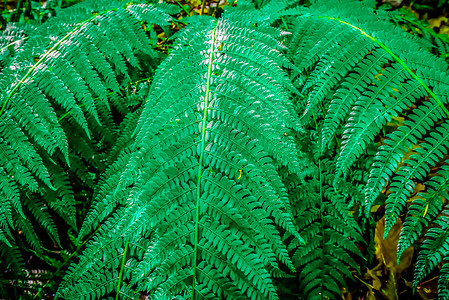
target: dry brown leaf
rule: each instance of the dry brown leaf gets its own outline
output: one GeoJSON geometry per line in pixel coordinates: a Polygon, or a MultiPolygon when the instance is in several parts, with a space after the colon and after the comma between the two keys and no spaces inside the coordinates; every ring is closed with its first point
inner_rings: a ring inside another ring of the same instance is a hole
{"type": "Polygon", "coordinates": [[[366,299],[369,300],[377,300],[375,295],[373,291],[369,291],[366,296],[366,299]]]}
{"type": "Polygon", "coordinates": [[[445,34],[449,35],[449,26],[445,26],[447,25],[443,26],[440,28],[440,29],[439,33],[444,34],[445,34]]]}
{"type": "Polygon", "coordinates": [[[396,300],[398,299],[397,288],[396,280],[394,272],[391,268],[390,270],[386,286],[382,289],[382,293],[386,298],[387,299],[392,300],[396,300]]]}
{"type": "Polygon", "coordinates": [[[380,291],[382,284],[381,280],[380,279],[382,276],[382,272],[379,267],[381,265],[379,265],[371,269],[367,269],[367,271],[365,275],[365,278],[373,280],[372,281],[372,287],[375,289],[380,291]]]}
{"type": "Polygon", "coordinates": [[[416,183],[415,186],[415,187],[409,198],[407,200],[408,203],[410,203],[414,200],[418,198],[420,198],[421,199],[423,197],[418,196],[418,193],[425,191],[426,186],[424,184],[420,183],[416,183]]]}
{"type": "Polygon", "coordinates": [[[385,216],[376,223],[375,238],[376,249],[375,253],[377,258],[379,262],[383,263],[386,269],[394,272],[393,274],[395,278],[399,278],[403,271],[409,267],[412,261],[414,249],[410,247],[405,250],[401,257],[399,265],[397,263],[397,247],[400,233],[402,229],[402,222],[400,218],[393,226],[385,240],[383,238],[385,226],[385,216]]]}
{"type": "Polygon", "coordinates": [[[395,7],[398,7],[402,4],[402,0],[384,0],[381,2],[386,3],[390,3],[391,5],[395,7]]]}
{"type": "Polygon", "coordinates": [[[441,27],[441,23],[444,22],[448,23],[448,19],[446,17],[442,16],[441,16],[437,18],[428,19],[428,22],[431,28],[433,28],[437,27],[437,28],[441,27]]]}

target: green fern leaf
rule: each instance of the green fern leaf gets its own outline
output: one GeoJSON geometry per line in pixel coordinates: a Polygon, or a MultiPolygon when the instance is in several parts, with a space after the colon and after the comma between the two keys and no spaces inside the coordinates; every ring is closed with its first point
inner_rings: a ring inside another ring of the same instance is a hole
{"type": "MultiPolygon", "coordinates": [[[[304,96],[304,100],[298,99],[298,108],[304,110],[302,121],[307,128],[312,128],[310,140],[317,139],[314,130],[318,131],[321,140],[317,151],[315,145],[305,147],[312,152],[311,156],[317,159],[336,154],[330,139],[335,138],[337,147],[333,186],[335,190],[341,192],[343,186],[359,177],[354,168],[357,162],[367,161],[365,156],[379,134],[391,120],[415,105],[407,114],[402,126],[390,133],[382,144],[374,158],[368,181],[364,188],[366,214],[387,182],[391,182],[387,191],[389,195],[386,207],[386,235],[404,209],[417,181],[425,181],[429,175],[431,167],[436,167],[447,152],[447,126],[445,120],[449,115],[447,108],[447,64],[424,49],[420,41],[389,23],[390,15],[377,13],[357,1],[326,1],[313,3],[310,7],[288,12],[295,25],[287,54],[296,67],[292,74],[293,80],[304,96]],[[404,154],[419,144],[409,160],[402,161],[404,154]]],[[[413,243],[433,218],[440,220],[441,203],[437,203],[444,182],[437,178],[434,182],[435,189],[419,195],[425,199],[416,201],[412,206],[407,218],[401,238],[399,255],[413,243]]],[[[415,278],[415,284],[424,278],[440,259],[433,255],[443,244],[424,250],[415,278]]],[[[430,229],[429,237],[445,239],[444,231],[430,229]]],[[[313,210],[303,216],[311,223],[317,217],[318,211],[313,210]]],[[[310,225],[311,236],[315,236],[318,229],[310,225]]]]}
{"type": "Polygon", "coordinates": [[[441,215],[433,222],[436,227],[430,228],[426,233],[424,242],[421,244],[421,248],[418,257],[414,273],[414,279],[413,284],[415,288],[442,260],[442,254],[445,255],[448,247],[448,239],[449,235],[448,224],[447,210],[444,210],[441,215]]]}
{"type": "Polygon", "coordinates": [[[385,238],[387,236],[389,231],[396,221],[402,208],[405,206],[406,198],[410,196],[415,186],[412,178],[416,178],[418,180],[423,180],[426,175],[430,172],[430,166],[434,166],[438,162],[439,158],[443,158],[444,154],[447,154],[447,150],[449,146],[449,124],[443,122],[440,126],[435,128],[435,131],[431,132],[429,137],[425,138],[425,142],[420,144],[420,148],[416,148],[415,151],[419,154],[411,155],[411,159],[405,160],[408,165],[402,167],[397,171],[396,176],[391,184],[390,192],[392,192],[387,199],[386,210],[385,238]]]}
{"type": "MultiPolygon", "coordinates": [[[[129,245],[130,256],[128,262],[134,267],[124,271],[131,285],[157,299],[164,299],[178,294],[198,298],[221,295],[254,299],[277,299],[276,288],[272,280],[273,274],[279,274],[280,262],[294,269],[287,252],[281,241],[278,226],[300,239],[290,215],[286,190],[276,170],[280,164],[292,171],[300,171],[295,144],[288,136],[295,133],[298,123],[282,82],[289,82],[279,65],[288,63],[279,52],[277,40],[264,33],[236,25],[226,18],[218,21],[207,19],[195,22],[178,37],[173,52],[158,72],[150,91],[150,96],[140,119],[132,152],[125,151],[113,168],[107,171],[101,193],[88,220],[105,220],[98,234],[98,242],[92,242],[77,265],[69,273],[59,292],[63,298],[79,297],[81,289],[100,296],[112,289],[100,290],[89,282],[90,275],[83,274],[91,265],[103,270],[107,280],[115,280],[107,271],[109,267],[99,258],[105,255],[115,262],[119,256],[108,251],[108,244],[129,245]],[[135,243],[146,246],[135,247],[135,243]]],[[[99,221],[88,221],[82,235],[99,221]]]]}
{"type": "Polygon", "coordinates": [[[389,139],[385,140],[385,144],[380,147],[378,155],[376,155],[372,170],[365,191],[366,196],[367,210],[380,192],[386,181],[390,180],[391,176],[398,166],[403,156],[403,153],[412,148],[412,144],[416,144],[418,140],[422,138],[427,128],[433,128],[437,120],[444,118],[444,112],[433,100],[424,103],[414,110],[413,114],[409,115],[410,121],[405,119],[404,124],[406,126],[401,126],[395,131],[387,136],[389,139]]]}
{"type": "MultiPolygon", "coordinates": [[[[32,217],[59,244],[59,238],[51,214],[45,211],[47,207],[55,212],[76,230],[75,196],[72,189],[73,176],[84,184],[93,186],[92,175],[84,169],[87,164],[99,173],[104,171],[107,154],[102,153],[105,147],[113,144],[117,126],[112,114],[114,102],[110,96],[124,90],[131,80],[131,70],[138,76],[144,73],[151,73],[151,67],[158,64],[159,56],[155,54],[141,25],[144,21],[152,24],[167,25],[171,17],[157,5],[102,0],[98,1],[84,1],[67,9],[58,11],[57,16],[36,27],[15,28],[11,25],[3,37],[2,43],[14,43],[5,45],[10,54],[8,59],[2,60],[0,118],[0,177],[2,181],[0,195],[6,197],[0,219],[2,238],[0,252],[7,253],[4,247],[14,247],[14,239],[21,237],[10,234],[10,229],[17,233],[17,226],[24,232],[22,236],[38,253],[42,245],[32,226],[32,217]]],[[[11,259],[2,255],[2,266],[6,267],[11,259]]],[[[121,112],[125,114],[132,110],[121,103],[121,112]]]]}
{"type": "MultiPolygon", "coordinates": [[[[353,256],[362,256],[355,243],[363,241],[360,229],[351,215],[344,198],[333,190],[332,186],[333,176],[330,172],[335,164],[329,161],[325,160],[318,164],[314,178],[302,184],[298,183],[291,186],[295,187],[291,190],[293,210],[301,235],[305,240],[305,244],[301,245],[297,240],[293,239],[289,245],[289,250],[293,252],[293,261],[296,267],[301,270],[299,274],[300,291],[306,299],[320,299],[324,296],[335,300],[340,293],[340,287],[346,285],[343,275],[352,279],[352,275],[347,266],[358,269],[353,256]]],[[[294,177],[290,176],[286,180],[295,182],[294,177]]]]}
{"type": "Polygon", "coordinates": [[[429,187],[427,193],[418,193],[418,196],[423,197],[414,200],[407,211],[407,217],[403,225],[398,244],[398,258],[400,258],[403,252],[416,241],[423,231],[424,229],[428,227],[432,219],[436,217],[441,211],[443,207],[443,202],[441,197],[448,199],[447,193],[449,180],[449,172],[448,174],[449,166],[443,166],[431,180],[426,182],[425,185],[429,187]]]}

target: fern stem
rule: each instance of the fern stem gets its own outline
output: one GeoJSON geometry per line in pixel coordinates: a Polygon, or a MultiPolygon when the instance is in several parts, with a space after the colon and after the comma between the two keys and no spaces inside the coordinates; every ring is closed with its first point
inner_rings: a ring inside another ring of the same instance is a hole
{"type": "Polygon", "coordinates": [[[188,10],[177,0],[174,1],[184,10],[189,17],[190,14],[188,10]]]}
{"type": "Polygon", "coordinates": [[[204,13],[204,11],[206,0],[203,0],[202,3],[202,5],[200,15],[203,15],[204,13]]]}
{"type": "Polygon", "coordinates": [[[285,18],[281,16],[280,19],[285,27],[284,30],[288,31],[286,30],[290,29],[288,28],[288,24],[286,23],[285,18]]]}
{"type": "MultiPolygon", "coordinates": [[[[323,190],[322,173],[321,158],[318,162],[319,172],[319,186],[320,192],[319,190],[320,196],[320,209],[321,229],[320,227],[322,238],[322,247],[321,258],[321,262],[324,266],[325,252],[325,244],[326,246],[325,239],[324,216],[323,190]]],[[[324,288],[321,280],[320,286],[321,290],[324,290],[324,288]]],[[[324,276],[320,274],[320,277],[324,278],[324,276]]]]}
{"type": "Polygon", "coordinates": [[[122,281],[124,267],[126,259],[127,249],[128,251],[128,246],[129,242],[127,242],[125,246],[125,247],[122,260],[119,276],[118,281],[117,287],[116,298],[114,299],[118,300],[119,299],[121,283],[122,281]]]}
{"type": "Polygon", "coordinates": [[[313,119],[315,124],[316,129],[318,130],[318,125],[315,115],[316,114],[312,114],[313,119]]]}
{"type": "Polygon", "coordinates": [[[372,289],[374,289],[374,286],[373,286],[368,283],[364,281],[356,275],[353,276],[366,286],[372,289]]]}
{"type": "Polygon", "coordinates": [[[10,43],[10,44],[7,45],[1,48],[0,47],[0,52],[4,52],[3,51],[10,46],[23,41],[27,40],[30,37],[27,37],[20,39],[10,43]]]}
{"type": "Polygon", "coordinates": [[[207,122],[209,105],[210,95],[210,85],[211,83],[214,54],[215,36],[218,23],[217,21],[214,28],[212,32],[212,39],[209,51],[210,51],[209,58],[206,87],[204,102],[204,108],[202,124],[200,154],[198,166],[197,195],[196,203],[195,224],[194,244],[193,261],[192,286],[191,300],[195,300],[195,291],[196,275],[197,267],[198,251],[199,229],[200,202],[201,194],[201,185],[203,165],[204,152],[205,148],[205,143],[207,127],[207,122]]]}
{"type": "Polygon", "coordinates": [[[11,19],[12,22],[19,21],[16,18],[16,17],[21,9],[22,8],[20,8],[22,4],[21,5],[21,0],[18,0],[16,4],[16,7],[12,14],[11,19]]]}
{"type": "Polygon", "coordinates": [[[411,75],[411,77],[418,81],[423,88],[428,92],[431,97],[435,99],[438,104],[443,110],[449,118],[449,112],[442,102],[432,90],[423,82],[421,78],[414,73],[405,63],[405,62],[396,55],[385,45],[364,31],[360,28],[347,22],[341,20],[337,18],[325,17],[331,20],[335,20],[343,24],[345,24],[357,30],[362,34],[377,44],[383,49],[398,63],[411,75]]]}

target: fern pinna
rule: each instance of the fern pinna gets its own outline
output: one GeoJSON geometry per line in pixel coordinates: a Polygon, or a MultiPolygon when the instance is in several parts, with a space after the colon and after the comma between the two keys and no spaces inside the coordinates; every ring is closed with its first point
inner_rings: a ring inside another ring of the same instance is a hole
{"type": "Polygon", "coordinates": [[[11,25],[6,31],[9,36],[4,36],[2,52],[4,65],[0,79],[2,90],[0,113],[0,196],[2,200],[0,220],[0,250],[2,266],[24,276],[23,263],[17,248],[17,230],[21,231],[28,244],[37,255],[42,255],[48,243],[44,245],[31,224],[33,219],[44,229],[56,244],[61,245],[53,214],[54,211],[76,231],[75,199],[71,181],[78,181],[83,186],[93,188],[93,182],[85,166],[93,170],[91,175],[104,170],[104,150],[114,144],[119,128],[112,116],[113,111],[123,115],[131,113],[133,108],[126,103],[127,96],[123,94],[124,88],[132,81],[140,78],[131,78],[133,72],[139,76],[152,71],[160,56],[152,49],[147,36],[141,26],[142,21],[166,26],[171,17],[165,12],[165,8],[136,2],[132,3],[117,1],[87,1],[60,12],[44,24],[31,28],[11,25]]]}

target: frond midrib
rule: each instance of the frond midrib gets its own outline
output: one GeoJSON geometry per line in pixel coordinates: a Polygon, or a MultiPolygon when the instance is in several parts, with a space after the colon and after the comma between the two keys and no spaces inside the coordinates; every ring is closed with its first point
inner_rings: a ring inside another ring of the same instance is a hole
{"type": "Polygon", "coordinates": [[[203,165],[204,155],[206,143],[206,137],[208,113],[209,108],[211,91],[210,87],[212,79],[212,74],[214,58],[216,31],[218,23],[216,20],[215,23],[214,28],[211,33],[211,41],[208,66],[207,73],[206,86],[204,100],[204,109],[202,121],[201,136],[200,153],[198,165],[197,180],[197,188],[195,210],[195,221],[194,244],[193,263],[192,280],[192,284],[191,299],[194,300],[195,298],[195,290],[198,254],[199,233],[199,229],[201,197],[201,184],[203,169],[203,165]]]}
{"type": "Polygon", "coordinates": [[[413,72],[409,66],[392,51],[383,43],[378,40],[371,35],[370,35],[362,29],[354,25],[344,21],[337,18],[330,17],[326,16],[320,16],[325,18],[337,21],[341,23],[349,26],[358,31],[372,41],[377,44],[383,49],[398,63],[408,72],[413,79],[417,80],[424,89],[428,92],[431,97],[435,99],[438,104],[443,110],[449,119],[449,110],[445,107],[443,103],[439,98],[421,78],[413,72]]]}

